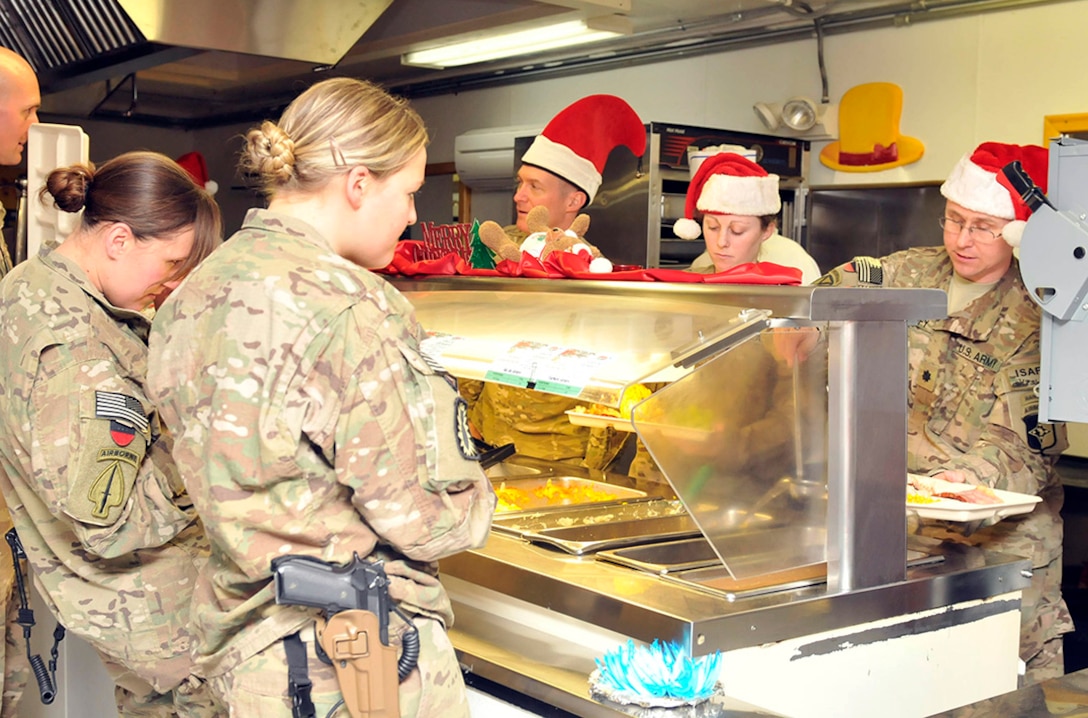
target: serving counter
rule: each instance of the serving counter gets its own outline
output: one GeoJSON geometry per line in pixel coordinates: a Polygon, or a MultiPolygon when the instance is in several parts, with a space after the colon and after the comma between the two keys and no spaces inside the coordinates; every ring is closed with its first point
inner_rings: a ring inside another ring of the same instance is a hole
{"type": "MultiPolygon", "coordinates": [[[[617,406],[627,387],[643,381],[664,385],[624,418],[660,468],[661,481],[641,480],[515,456],[491,470],[496,487],[526,479],[585,482],[617,488],[617,498],[600,500],[582,532],[565,530],[545,510],[537,524],[531,510],[498,515],[487,546],[441,561],[442,579],[454,603],[456,623],[449,632],[468,672],[580,716],[655,715],[925,716],[1012,690],[1017,686],[1020,591],[1030,585],[1028,560],[908,538],[906,490],[906,325],[944,315],[945,294],[934,290],[682,285],[450,277],[393,281],[412,301],[431,338],[423,344],[431,359],[463,377],[510,383],[617,406]],[[694,657],[721,651],[720,695],[697,706],[664,710],[612,703],[588,687],[595,658],[627,640],[676,642],[694,657]],[[618,528],[640,521],[649,528],[642,539],[632,539],[618,528]]],[[[558,509],[575,529],[581,519],[569,507],[558,509]]]]}

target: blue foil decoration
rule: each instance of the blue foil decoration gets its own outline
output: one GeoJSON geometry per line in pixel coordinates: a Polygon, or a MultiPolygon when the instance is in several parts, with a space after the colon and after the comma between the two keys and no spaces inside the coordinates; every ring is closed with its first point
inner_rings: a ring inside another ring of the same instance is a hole
{"type": "Polygon", "coordinates": [[[630,639],[625,643],[594,660],[598,668],[600,682],[612,690],[646,697],[665,698],[694,702],[708,699],[714,691],[721,665],[721,652],[692,659],[685,650],[673,643],[663,643],[655,639],[650,646],[637,645],[630,639]]]}

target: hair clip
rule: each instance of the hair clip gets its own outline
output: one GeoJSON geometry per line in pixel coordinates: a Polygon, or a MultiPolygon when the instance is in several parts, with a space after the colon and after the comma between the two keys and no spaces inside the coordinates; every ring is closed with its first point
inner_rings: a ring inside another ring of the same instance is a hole
{"type": "Polygon", "coordinates": [[[329,142],[334,166],[340,167],[344,167],[348,166],[345,156],[336,138],[334,137],[330,137],[329,142]]]}

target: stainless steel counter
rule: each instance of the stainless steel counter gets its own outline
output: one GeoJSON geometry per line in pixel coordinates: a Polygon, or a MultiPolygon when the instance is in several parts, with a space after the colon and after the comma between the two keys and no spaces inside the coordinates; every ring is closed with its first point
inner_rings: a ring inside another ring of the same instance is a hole
{"type": "MultiPolygon", "coordinates": [[[[950,623],[977,621],[1019,609],[1018,592],[1029,585],[1029,560],[921,539],[910,539],[909,548],[933,556],[935,561],[907,569],[905,581],[856,592],[829,593],[826,583],[747,595],[688,585],[663,576],[535,544],[493,531],[486,546],[441,561],[442,578],[455,604],[456,622],[450,634],[468,671],[580,716],[638,715],[598,701],[589,694],[587,678],[594,668],[593,658],[630,638],[649,643],[658,638],[690,646],[692,655],[732,651],[868,625],[864,640],[879,644],[916,632],[934,631],[950,623]],[[892,620],[910,615],[921,616],[905,625],[892,620]],[[955,605],[971,605],[958,613],[946,608],[955,605]]],[[[840,650],[837,641],[813,641],[805,650],[815,653],[840,650]]],[[[735,715],[722,706],[706,705],[700,715],[735,715]]],[[[738,710],[763,710],[744,701],[737,701],[738,710]]],[[[591,473],[571,467],[562,467],[561,474],[591,473]]],[[[547,476],[548,464],[538,461],[538,470],[547,476]]],[[[508,467],[498,470],[515,474],[522,469],[508,467]]],[[[631,487],[640,485],[632,479],[622,477],[631,487]]]]}
{"type": "Polygon", "coordinates": [[[687,579],[681,571],[664,576],[530,543],[494,530],[487,547],[443,560],[441,570],[458,618],[451,635],[468,669],[578,715],[610,716],[618,713],[590,697],[587,682],[597,656],[630,639],[675,641],[697,656],[721,650],[726,695],[782,713],[833,718],[846,714],[915,717],[1007,692],[1016,686],[1020,591],[1029,585],[1029,561],[961,547],[908,543],[905,515],[906,437],[906,324],[945,315],[947,298],[938,290],[676,285],[598,281],[492,280],[454,277],[396,281],[429,332],[429,354],[458,376],[510,383],[618,406],[624,387],[640,380],[669,383],[637,408],[631,423],[703,535],[729,564],[731,585],[770,574],[792,577],[771,589],[723,591],[687,579]],[[799,492],[772,513],[779,563],[769,568],[733,542],[732,515],[743,512],[742,523],[766,510],[762,501],[783,478],[799,492]],[[786,433],[759,419],[774,411],[793,418],[795,471],[778,467],[769,451],[740,469],[740,453],[786,433]],[[782,378],[779,344],[808,338],[816,345],[803,359],[812,376],[794,371],[792,391],[782,378]],[[747,332],[752,313],[768,317],[758,337],[747,332]],[[933,690],[919,691],[903,680],[904,671],[933,690]],[[824,489],[822,501],[799,490],[810,484],[824,489]],[[936,563],[907,564],[911,549],[936,563]],[[698,440],[674,438],[690,427],[699,430],[698,440]],[[763,366],[762,379],[738,379],[763,366]],[[768,412],[748,417],[744,410],[759,405],[768,412]],[[526,317],[532,317],[533,337],[527,337],[526,317]]]}

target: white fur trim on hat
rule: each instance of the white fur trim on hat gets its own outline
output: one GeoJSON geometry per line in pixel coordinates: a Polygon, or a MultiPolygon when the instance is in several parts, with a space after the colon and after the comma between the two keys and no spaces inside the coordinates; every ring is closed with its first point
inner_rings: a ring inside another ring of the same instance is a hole
{"type": "Polygon", "coordinates": [[[1023,220],[1012,220],[1002,229],[1002,237],[1011,247],[1016,248],[1020,246],[1023,233],[1026,227],[1027,222],[1023,220]]]}
{"type": "Polygon", "coordinates": [[[941,194],[946,198],[972,211],[1003,219],[1012,219],[1016,216],[1012,198],[1008,189],[998,182],[995,174],[990,172],[971,161],[969,154],[965,154],[952,170],[948,178],[940,187],[941,194]]]}
{"type": "Polygon", "coordinates": [[[589,265],[589,271],[592,273],[611,273],[613,270],[613,263],[605,257],[599,257],[592,260],[589,265]]]}
{"type": "Polygon", "coordinates": [[[762,177],[754,176],[740,176],[718,173],[707,178],[696,204],[698,210],[711,213],[753,216],[765,216],[777,214],[781,208],[781,199],[778,191],[779,181],[778,175],[772,174],[762,177]]]}
{"type": "Polygon", "coordinates": [[[697,222],[689,218],[681,218],[675,222],[673,228],[674,234],[682,239],[691,240],[697,239],[701,234],[701,227],[697,222]]]}
{"type": "Polygon", "coordinates": [[[559,176],[586,192],[588,196],[587,204],[592,202],[603,180],[592,161],[580,156],[568,147],[553,141],[542,134],[537,136],[522,158],[522,162],[542,168],[559,176]]]}

